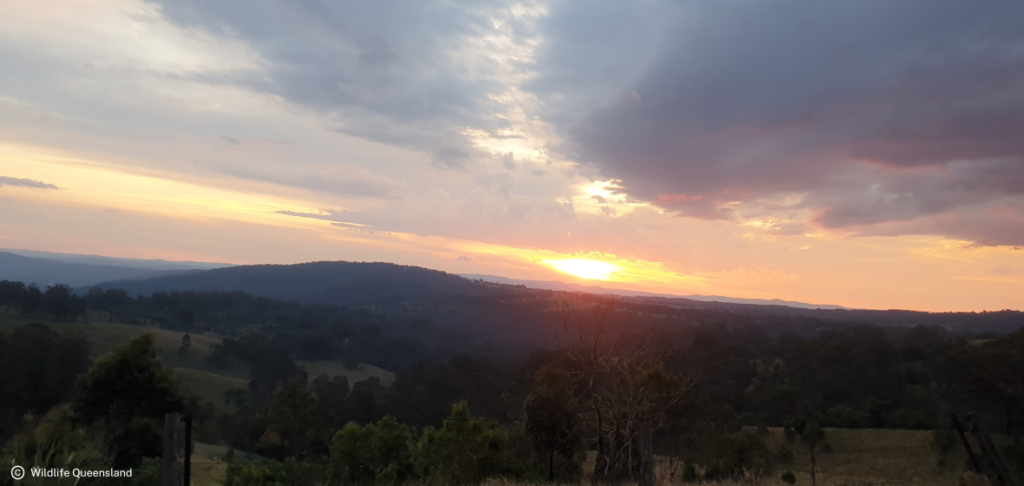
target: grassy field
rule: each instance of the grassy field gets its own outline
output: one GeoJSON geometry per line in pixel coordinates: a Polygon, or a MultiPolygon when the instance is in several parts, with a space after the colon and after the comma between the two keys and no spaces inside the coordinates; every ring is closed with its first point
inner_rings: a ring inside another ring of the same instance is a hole
{"type": "Polygon", "coordinates": [[[91,354],[95,356],[101,356],[108,353],[118,346],[125,344],[135,337],[147,333],[152,334],[155,338],[160,359],[168,366],[201,369],[203,360],[211,353],[213,346],[222,342],[219,337],[197,334],[190,334],[192,346],[184,353],[179,352],[182,342],[182,337],[185,333],[156,328],[103,322],[63,322],[24,316],[18,313],[0,313],[0,333],[8,333],[17,328],[33,323],[40,323],[59,333],[83,334],[92,345],[91,354]]]}
{"type": "MultiPolygon", "coordinates": [[[[938,467],[939,455],[932,445],[932,431],[873,429],[840,429],[826,428],[824,442],[829,443],[834,451],[830,454],[816,453],[817,484],[824,486],[854,484],[884,484],[888,481],[894,484],[949,485],[958,485],[965,457],[955,456],[946,459],[947,466],[943,468],[938,467]]],[[[797,484],[810,484],[810,457],[807,449],[798,442],[787,444],[782,429],[772,428],[766,443],[774,450],[785,444],[794,452],[794,462],[790,465],[779,465],[780,470],[788,469],[797,474],[797,484]]]]}
{"type": "Polygon", "coordinates": [[[350,370],[344,367],[343,363],[332,361],[302,361],[297,363],[304,368],[307,372],[311,381],[317,377],[324,374],[331,376],[346,376],[350,385],[367,379],[371,377],[377,377],[383,385],[390,386],[395,378],[395,374],[393,373],[371,365],[361,364],[354,370],[350,370]]]}
{"type": "MultiPolygon", "coordinates": [[[[224,459],[229,447],[196,442],[192,456],[192,467],[193,471],[191,484],[195,486],[220,486],[226,476],[227,464],[224,459]]],[[[234,461],[257,461],[263,459],[260,456],[239,451],[234,452],[234,461]]]]}
{"type": "MultiPolygon", "coordinates": [[[[956,455],[946,458],[947,467],[938,468],[938,452],[931,445],[932,431],[871,429],[838,429],[826,428],[824,442],[828,442],[834,451],[830,454],[816,453],[817,485],[822,486],[958,486],[963,475],[964,455],[956,455]]],[[[811,485],[809,452],[799,442],[787,443],[782,429],[771,428],[766,443],[772,451],[786,444],[794,454],[793,464],[776,464],[776,470],[770,478],[765,478],[758,484],[764,486],[783,486],[780,475],[787,470],[794,472],[797,485],[811,485]]],[[[656,456],[656,485],[681,485],[682,466],[675,463],[670,467],[668,457],[656,456]]],[[[596,453],[590,452],[584,465],[584,471],[592,471],[596,453]]],[[[748,481],[715,483],[725,485],[750,484],[748,477],[748,481]]],[[[966,484],[986,484],[982,481],[972,482],[968,480],[966,484]]],[[[752,427],[747,432],[755,432],[752,427]]]]}
{"type": "MultiPolygon", "coordinates": [[[[831,454],[818,454],[817,485],[824,486],[951,486],[961,484],[972,486],[990,485],[986,480],[961,473],[962,457],[952,457],[949,461],[952,466],[940,470],[936,465],[939,455],[930,447],[931,433],[926,431],[864,429],[830,429],[826,430],[826,439],[835,451],[831,454]]],[[[206,444],[197,444],[193,458],[193,484],[200,486],[216,486],[222,481],[227,467],[223,460],[228,448],[206,444]]],[[[796,485],[811,485],[809,457],[796,443],[787,445],[795,452],[794,463],[789,465],[779,465],[773,475],[755,484],[762,486],[786,486],[779,478],[783,470],[792,470],[796,475],[796,485]]],[[[678,468],[673,478],[667,458],[657,457],[656,483],[660,486],[683,485],[678,468]]],[[[484,481],[483,486],[539,486],[535,483],[526,483],[497,478],[484,481]]],[[[786,443],[781,429],[770,429],[772,433],[767,440],[770,447],[776,448],[786,443]]],[[[750,485],[749,480],[712,483],[724,486],[750,485]]],[[[254,460],[258,457],[237,452],[234,459],[240,461],[254,460]]],[[[583,469],[592,468],[595,453],[590,452],[583,469]]],[[[580,484],[589,484],[586,479],[580,484]]]]}
{"type": "MultiPolygon", "coordinates": [[[[246,370],[212,370],[202,362],[222,340],[220,336],[190,333],[191,347],[181,351],[183,332],[150,327],[94,321],[88,322],[66,322],[50,320],[34,316],[28,317],[14,311],[0,309],[0,333],[9,333],[19,327],[34,323],[40,323],[60,333],[83,334],[92,345],[90,353],[94,356],[102,356],[140,335],[148,333],[153,335],[157,344],[159,357],[166,366],[174,368],[184,388],[198,395],[205,401],[212,401],[219,407],[224,407],[223,392],[232,388],[247,388],[248,383],[246,370]]],[[[394,381],[394,373],[366,364],[360,364],[357,369],[348,370],[338,361],[302,361],[297,364],[305,368],[311,380],[323,374],[330,376],[346,376],[350,384],[376,376],[386,387],[394,381]]]]}
{"type": "Polygon", "coordinates": [[[211,402],[222,411],[233,414],[237,407],[225,403],[224,397],[226,392],[232,389],[248,389],[249,380],[230,377],[205,371],[186,368],[173,368],[173,372],[183,389],[198,395],[202,402],[211,402]]]}

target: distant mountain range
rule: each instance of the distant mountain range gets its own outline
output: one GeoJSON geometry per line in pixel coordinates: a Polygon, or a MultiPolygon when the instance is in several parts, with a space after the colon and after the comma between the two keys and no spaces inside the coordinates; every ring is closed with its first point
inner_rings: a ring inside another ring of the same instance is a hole
{"type": "Polygon", "coordinates": [[[125,267],[152,270],[202,270],[232,266],[232,264],[222,263],[187,261],[171,261],[159,259],[134,259],[81,254],[71,254],[19,249],[6,249],[0,248],[0,252],[4,252],[27,257],[61,262],[103,266],[125,267]]]}
{"type": "Polygon", "coordinates": [[[34,284],[43,289],[52,284],[68,284],[75,287],[90,285],[105,281],[131,279],[142,279],[162,276],[184,270],[164,270],[137,268],[122,266],[82,264],[27,257],[7,252],[0,252],[0,280],[22,281],[27,284],[34,284]]]}
{"type": "MultiPolygon", "coordinates": [[[[336,301],[339,294],[346,295],[345,303],[354,304],[367,301],[364,287],[379,285],[393,293],[412,298],[425,293],[436,293],[443,289],[449,293],[478,294],[484,291],[451,274],[422,268],[383,263],[367,263],[356,267],[350,262],[316,262],[318,271],[304,272],[314,267],[296,267],[285,273],[303,276],[281,280],[280,272],[289,266],[275,265],[236,266],[224,263],[132,259],[92,255],[70,254],[18,249],[0,249],[0,279],[17,280],[44,286],[63,282],[77,287],[100,284],[123,287],[137,294],[147,295],[155,291],[180,289],[199,290],[237,290],[280,298],[323,303],[336,301]],[[190,271],[226,269],[201,275],[189,275],[190,271]],[[147,282],[120,282],[127,280],[145,280],[157,277],[169,278],[147,282]]],[[[465,279],[536,289],[634,297],[682,298],[694,301],[736,304],[784,306],[805,309],[846,309],[836,305],[820,305],[780,300],[745,299],[716,296],[663,294],[552,281],[520,280],[491,275],[462,274],[465,279]]]]}
{"type": "Polygon", "coordinates": [[[587,293],[628,297],[656,297],[731,304],[783,306],[804,309],[847,309],[837,305],[819,305],[780,300],[745,299],[716,296],[662,294],[551,281],[516,280],[498,276],[470,274],[458,275],[419,267],[380,262],[354,262],[334,261],[284,265],[255,265],[215,268],[205,272],[158,275],[163,278],[139,277],[143,281],[131,282],[119,282],[115,284],[135,294],[148,295],[156,291],[183,289],[198,291],[235,290],[282,299],[325,304],[367,305],[383,301],[417,300],[423,296],[444,294],[457,295],[479,295],[501,293],[492,286],[481,286],[472,281],[481,281],[510,286],[524,286],[532,289],[587,293]]]}
{"type": "Polygon", "coordinates": [[[58,283],[77,287],[94,285],[101,282],[127,280],[135,280],[174,275],[184,272],[203,270],[226,266],[226,264],[199,262],[175,262],[163,260],[144,260],[106,257],[95,255],[78,255],[25,250],[0,249],[0,280],[22,281],[27,284],[35,284],[41,288],[58,283]]]}
{"type": "Polygon", "coordinates": [[[522,285],[530,288],[574,292],[583,292],[606,295],[615,295],[633,297],[650,297],[681,298],[695,301],[728,303],[733,304],[763,305],[784,306],[807,309],[850,309],[846,307],[835,305],[822,305],[776,299],[769,300],[761,299],[747,299],[718,296],[663,294],[602,287],[598,286],[587,286],[556,281],[517,280],[498,276],[474,274],[460,274],[465,278],[509,285],[522,285]]]}
{"type": "Polygon", "coordinates": [[[215,291],[244,293],[309,304],[361,307],[391,315],[428,320],[490,339],[518,339],[539,342],[537,337],[553,328],[551,306],[569,293],[619,296],[622,305],[653,319],[683,319],[689,322],[763,326],[773,332],[821,332],[838,327],[862,324],[909,326],[920,324],[944,326],[948,329],[990,330],[1002,334],[1024,327],[1024,313],[1013,311],[981,313],[933,313],[899,310],[862,310],[778,300],[760,300],[698,295],[676,296],[549,281],[517,280],[487,275],[457,275],[431,269],[380,262],[316,262],[288,265],[252,265],[232,266],[214,263],[116,259],[87,255],[45,254],[53,258],[37,258],[0,251],[0,280],[16,280],[41,286],[62,282],[81,288],[94,286],[123,289],[134,295],[149,296],[156,292],[215,291]]]}

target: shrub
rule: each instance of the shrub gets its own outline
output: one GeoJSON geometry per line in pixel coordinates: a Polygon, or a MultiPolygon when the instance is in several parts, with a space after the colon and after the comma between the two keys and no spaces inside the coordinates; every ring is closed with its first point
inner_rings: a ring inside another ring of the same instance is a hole
{"type": "Polygon", "coordinates": [[[478,482],[482,479],[499,475],[508,470],[511,460],[505,449],[508,438],[507,432],[494,422],[471,419],[468,404],[464,401],[453,405],[449,418],[444,421],[442,428],[438,429],[431,427],[427,428],[413,450],[412,455],[413,464],[420,477],[428,482],[447,484],[465,484],[478,482]]]}
{"type": "Polygon", "coordinates": [[[224,486],[314,486],[322,484],[325,478],[324,470],[320,465],[311,463],[304,463],[289,459],[284,462],[272,461],[237,463],[229,464],[225,476],[224,486]]]}
{"type": "Polygon", "coordinates": [[[388,416],[377,423],[361,427],[355,423],[350,423],[335,434],[330,447],[330,457],[332,480],[337,483],[343,481],[348,484],[391,483],[407,479],[411,472],[410,450],[411,434],[407,426],[400,424],[392,417],[388,416]]]}

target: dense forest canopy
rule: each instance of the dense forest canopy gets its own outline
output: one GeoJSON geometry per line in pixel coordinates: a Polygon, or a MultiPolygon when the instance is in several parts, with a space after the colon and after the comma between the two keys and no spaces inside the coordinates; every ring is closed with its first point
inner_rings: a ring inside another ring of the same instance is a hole
{"type": "MultiPolygon", "coordinates": [[[[577,477],[583,449],[598,450],[597,472],[612,480],[634,478],[643,470],[638,437],[650,433],[657,454],[672,454],[722,477],[781,467],[801,446],[813,454],[828,441],[815,435],[822,427],[936,430],[950,451],[950,413],[997,436],[1019,438],[1024,430],[1024,322],[1018,312],[955,315],[858,311],[788,312],[682,306],[651,299],[623,299],[486,285],[487,292],[457,293],[481,284],[466,281],[452,291],[378,300],[376,305],[356,307],[287,301],[235,291],[161,291],[135,296],[123,289],[94,287],[82,292],[58,284],[43,290],[19,282],[1,281],[0,304],[13,313],[66,323],[105,322],[166,329],[220,339],[203,362],[204,370],[248,378],[248,387],[224,394],[233,411],[180,391],[153,357],[153,342],[137,342],[89,366],[87,334],[57,334],[41,323],[0,335],[4,375],[0,390],[4,405],[0,434],[21,444],[25,417],[57,417],[73,428],[104,421],[100,452],[113,463],[143,465],[156,450],[158,412],[101,421],[103,407],[118,407],[101,391],[120,358],[152,370],[147,385],[164,391],[164,409],[188,412],[197,419],[197,438],[280,461],[280,474],[343,475],[369,480],[364,464],[378,464],[371,477],[469,479],[497,475],[542,479],[577,477]],[[311,376],[301,362],[332,361],[353,369],[368,363],[398,374],[390,386],[375,378],[350,383],[344,376],[311,376]],[[436,469],[431,461],[468,440],[492,451],[447,469],[436,469]],[[786,451],[769,451],[759,436],[742,434],[743,427],[783,427],[794,440],[786,451]],[[352,454],[378,434],[411,447],[389,446],[365,457],[352,454]],[[1014,334],[997,332],[1016,325],[1014,334]]],[[[1002,452],[1010,458],[1024,459],[1018,440],[1002,452]]],[[[256,473],[235,467],[232,478],[256,473]]]]}

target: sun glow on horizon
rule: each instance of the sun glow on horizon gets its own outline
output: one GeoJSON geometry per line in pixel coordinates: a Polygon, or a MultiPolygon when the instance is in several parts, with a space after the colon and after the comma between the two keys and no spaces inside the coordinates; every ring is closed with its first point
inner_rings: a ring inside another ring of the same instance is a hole
{"type": "Polygon", "coordinates": [[[596,260],[573,258],[571,259],[554,260],[552,259],[544,260],[541,262],[560,272],[585,279],[606,280],[612,280],[617,274],[621,273],[623,269],[617,265],[607,262],[596,260]]]}

